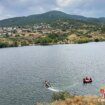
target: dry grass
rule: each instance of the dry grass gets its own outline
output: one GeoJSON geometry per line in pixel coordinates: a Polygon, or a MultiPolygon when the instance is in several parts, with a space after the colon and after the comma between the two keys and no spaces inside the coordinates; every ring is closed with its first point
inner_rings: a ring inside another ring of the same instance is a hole
{"type": "Polygon", "coordinates": [[[102,102],[98,100],[101,98],[94,96],[76,96],[73,98],[69,98],[63,101],[57,101],[52,104],[54,105],[105,105],[105,102],[102,102]]]}
{"type": "Polygon", "coordinates": [[[45,103],[47,104],[43,103],[43,104],[38,103],[37,105],[105,105],[105,100],[104,102],[100,101],[101,100],[103,99],[101,97],[93,96],[75,96],[72,98],[68,98],[64,100],[55,101],[51,103],[45,103]]]}

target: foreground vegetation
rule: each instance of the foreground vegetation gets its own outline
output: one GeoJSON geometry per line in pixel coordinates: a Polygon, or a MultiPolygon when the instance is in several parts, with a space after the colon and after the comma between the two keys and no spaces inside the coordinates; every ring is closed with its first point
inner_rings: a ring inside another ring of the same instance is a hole
{"type": "Polygon", "coordinates": [[[54,93],[52,97],[52,100],[54,100],[50,103],[37,103],[37,105],[105,105],[105,99],[100,98],[102,97],[94,96],[79,96],[71,95],[67,92],[62,92],[58,93],[54,93]]]}

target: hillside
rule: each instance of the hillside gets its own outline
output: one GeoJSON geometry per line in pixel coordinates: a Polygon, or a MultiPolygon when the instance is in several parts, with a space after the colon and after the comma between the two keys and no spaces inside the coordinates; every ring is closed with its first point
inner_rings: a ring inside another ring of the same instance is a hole
{"type": "Polygon", "coordinates": [[[81,16],[75,15],[70,15],[60,11],[52,11],[41,14],[33,15],[25,17],[18,17],[2,20],[0,22],[0,48],[5,47],[13,47],[31,45],[36,45],[36,44],[40,45],[57,44],[61,44],[82,43],[92,42],[105,41],[105,18],[89,18],[81,16]]]}
{"type": "Polygon", "coordinates": [[[81,23],[85,23],[83,22],[87,23],[98,24],[96,23],[100,24],[105,23],[105,18],[88,18],[83,16],[75,15],[66,14],[66,13],[59,11],[51,11],[49,12],[48,12],[41,14],[32,15],[24,17],[18,17],[6,19],[0,21],[0,26],[19,26],[23,25],[21,26],[28,25],[32,25],[38,23],[36,24],[41,23],[51,23],[55,21],[55,20],[59,20],[59,19],[63,20],[64,18],[64,20],[77,21],[75,22],[79,21],[81,23]]]}

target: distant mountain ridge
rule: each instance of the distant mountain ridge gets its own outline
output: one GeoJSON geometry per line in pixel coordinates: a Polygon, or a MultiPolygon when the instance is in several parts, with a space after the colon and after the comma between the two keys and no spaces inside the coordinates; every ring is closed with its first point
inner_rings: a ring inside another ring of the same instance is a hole
{"type": "Polygon", "coordinates": [[[28,25],[32,25],[36,23],[42,23],[40,22],[44,23],[42,22],[47,23],[48,23],[52,22],[56,20],[62,19],[73,20],[84,22],[90,22],[88,23],[93,22],[91,23],[105,24],[105,19],[104,17],[100,18],[89,18],[82,16],[76,15],[72,15],[59,11],[48,11],[50,12],[45,12],[47,13],[33,15],[20,17],[11,18],[2,20],[0,20],[0,25],[1,27],[8,26],[19,26],[23,25],[21,26],[28,25]]]}

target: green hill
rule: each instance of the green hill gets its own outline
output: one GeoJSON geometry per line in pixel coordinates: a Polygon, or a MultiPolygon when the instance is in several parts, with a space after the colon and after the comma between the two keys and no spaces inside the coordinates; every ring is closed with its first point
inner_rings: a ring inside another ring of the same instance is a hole
{"type": "Polygon", "coordinates": [[[49,23],[49,24],[55,21],[56,20],[60,20],[58,19],[65,20],[74,21],[82,23],[85,23],[83,22],[90,24],[98,24],[96,23],[100,24],[105,23],[105,18],[89,18],[77,15],[73,15],[67,14],[63,12],[59,11],[52,11],[48,12],[45,12],[47,13],[33,15],[21,17],[18,17],[6,19],[0,21],[0,26],[21,26],[28,25],[32,25],[38,23],[36,24],[41,23],[49,23]]]}

